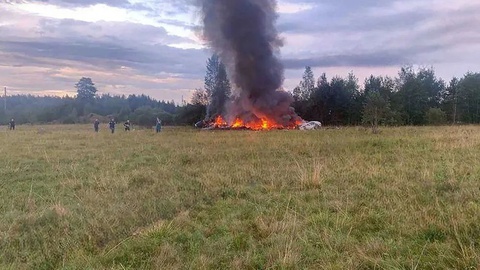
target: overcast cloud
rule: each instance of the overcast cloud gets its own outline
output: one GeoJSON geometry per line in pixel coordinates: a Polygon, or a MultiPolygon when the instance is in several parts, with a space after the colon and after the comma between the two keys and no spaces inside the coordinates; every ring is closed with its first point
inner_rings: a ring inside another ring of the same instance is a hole
{"type": "MultiPolygon", "coordinates": [[[[202,86],[206,60],[210,53],[195,30],[198,26],[200,16],[190,0],[174,1],[156,0],[0,0],[0,84],[8,86],[12,93],[52,94],[61,95],[74,93],[73,86],[83,75],[91,77],[102,93],[125,94],[144,93],[160,99],[188,99],[192,90],[202,86]]],[[[454,76],[460,76],[468,71],[480,71],[480,15],[480,4],[474,1],[412,0],[359,1],[351,0],[342,1],[282,0],[279,5],[278,27],[285,42],[282,52],[282,58],[286,68],[285,89],[291,89],[297,84],[306,65],[312,66],[317,76],[326,71],[329,77],[337,75],[344,76],[352,70],[360,79],[370,74],[393,76],[403,64],[435,66],[438,75],[447,80],[454,76]]]]}

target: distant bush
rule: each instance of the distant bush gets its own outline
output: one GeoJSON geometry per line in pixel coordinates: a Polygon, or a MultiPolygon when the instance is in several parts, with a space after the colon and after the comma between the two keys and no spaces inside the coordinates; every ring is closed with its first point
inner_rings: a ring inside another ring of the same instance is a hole
{"type": "Polygon", "coordinates": [[[63,124],[75,124],[76,122],[76,118],[72,116],[68,116],[64,118],[61,122],[63,124]]]}
{"type": "Polygon", "coordinates": [[[438,108],[430,108],[426,113],[426,117],[425,115],[428,124],[431,125],[441,125],[446,123],[447,117],[445,112],[438,108]]]}
{"type": "Polygon", "coordinates": [[[173,124],[173,115],[170,114],[160,109],[156,108],[152,108],[148,106],[143,106],[136,109],[130,116],[130,120],[136,125],[146,127],[153,127],[156,123],[156,119],[159,118],[164,125],[169,125],[173,124]]]}
{"type": "Polygon", "coordinates": [[[178,125],[192,125],[199,121],[204,119],[206,114],[206,106],[204,105],[196,104],[198,105],[187,104],[186,106],[180,107],[179,108],[176,115],[175,119],[175,123],[178,125]]]}

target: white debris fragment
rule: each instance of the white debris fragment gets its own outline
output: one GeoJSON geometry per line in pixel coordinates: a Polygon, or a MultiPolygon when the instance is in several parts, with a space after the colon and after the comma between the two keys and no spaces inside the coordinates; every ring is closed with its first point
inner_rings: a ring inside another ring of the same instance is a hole
{"type": "Polygon", "coordinates": [[[299,126],[299,129],[302,130],[313,130],[320,129],[322,125],[321,124],[319,121],[312,121],[308,122],[305,122],[299,126]]]}

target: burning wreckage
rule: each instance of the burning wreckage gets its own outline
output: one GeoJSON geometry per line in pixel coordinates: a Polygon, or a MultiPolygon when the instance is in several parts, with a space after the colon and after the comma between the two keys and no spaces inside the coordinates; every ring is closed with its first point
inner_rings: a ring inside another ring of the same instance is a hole
{"type": "Polygon", "coordinates": [[[227,68],[227,72],[233,84],[233,94],[231,100],[224,106],[222,116],[207,116],[207,120],[196,123],[197,127],[207,129],[238,129],[259,130],[282,129],[297,129],[309,130],[321,127],[320,122],[306,122],[297,115],[291,105],[294,101],[291,94],[281,90],[284,79],[284,67],[279,59],[280,49],[283,45],[275,26],[277,16],[276,9],[277,5],[276,0],[197,0],[201,8],[203,16],[203,35],[209,46],[220,58],[227,68]]]}
{"type": "Polygon", "coordinates": [[[241,118],[236,118],[232,124],[228,124],[221,116],[217,116],[217,117],[210,121],[204,120],[197,122],[195,125],[196,128],[200,128],[204,130],[253,130],[257,131],[262,130],[279,130],[286,129],[313,130],[320,129],[322,126],[320,122],[316,121],[312,121],[308,122],[303,120],[296,122],[295,125],[284,126],[267,120],[268,119],[261,119],[256,122],[251,122],[245,123],[241,118]]]}

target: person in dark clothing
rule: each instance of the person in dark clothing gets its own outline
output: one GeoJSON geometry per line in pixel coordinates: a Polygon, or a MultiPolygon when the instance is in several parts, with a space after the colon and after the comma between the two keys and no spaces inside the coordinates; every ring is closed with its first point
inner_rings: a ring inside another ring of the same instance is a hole
{"type": "Polygon", "coordinates": [[[124,124],[125,131],[130,131],[130,123],[128,119],[124,124]]]}
{"type": "Polygon", "coordinates": [[[158,118],[157,117],[156,124],[156,133],[159,133],[161,130],[161,120],[158,118]]]}
{"type": "Polygon", "coordinates": [[[99,126],[100,122],[97,118],[94,122],[94,128],[95,132],[98,132],[99,130],[99,126]]]}
{"type": "Polygon", "coordinates": [[[114,119],[110,119],[112,120],[109,122],[109,128],[111,129],[111,133],[113,134],[115,130],[116,121],[115,123],[114,119]]]}
{"type": "Polygon", "coordinates": [[[12,118],[9,123],[9,130],[15,130],[15,122],[13,118],[12,118]]]}

